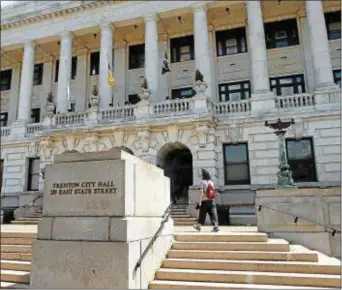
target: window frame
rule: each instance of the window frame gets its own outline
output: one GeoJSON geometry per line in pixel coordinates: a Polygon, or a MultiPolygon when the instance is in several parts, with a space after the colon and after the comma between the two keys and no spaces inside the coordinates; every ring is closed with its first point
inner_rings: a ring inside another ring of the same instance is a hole
{"type": "Polygon", "coordinates": [[[317,173],[314,145],[313,138],[311,137],[305,137],[300,139],[290,138],[286,138],[285,143],[286,154],[288,163],[295,183],[315,182],[318,182],[317,173]],[[291,142],[296,142],[305,141],[303,140],[308,140],[310,144],[311,150],[312,155],[310,159],[293,159],[289,158],[288,149],[288,143],[291,142]],[[295,180],[295,177],[293,177],[293,166],[292,168],[293,163],[298,163],[301,161],[307,161],[306,163],[310,163],[308,161],[311,161],[313,166],[312,170],[313,178],[312,180],[295,180]]]}
{"type": "Polygon", "coordinates": [[[0,192],[2,192],[3,174],[4,172],[4,159],[0,159],[0,192]]]}
{"type": "Polygon", "coordinates": [[[32,108],[31,111],[31,123],[40,123],[40,115],[41,109],[39,108],[32,108]]]}
{"type": "Polygon", "coordinates": [[[219,98],[220,102],[222,102],[235,101],[235,100],[230,100],[229,94],[232,93],[241,92],[245,97],[244,99],[237,100],[238,101],[251,99],[251,84],[249,80],[245,80],[245,81],[232,82],[228,83],[223,83],[218,85],[219,93],[219,98]],[[222,87],[226,87],[225,94],[228,93],[228,100],[222,100],[222,96],[220,95],[224,92],[220,92],[222,87]],[[233,86],[234,85],[240,85],[240,89],[239,90],[237,89],[229,90],[229,86],[233,86]],[[248,84],[248,89],[244,88],[245,83],[246,84],[248,84]],[[248,98],[246,98],[246,93],[248,92],[248,98]]]}
{"type": "Polygon", "coordinates": [[[223,152],[224,180],[224,184],[227,185],[250,185],[251,181],[250,166],[249,153],[248,146],[248,142],[240,142],[238,143],[226,143],[222,145],[223,152]],[[245,147],[246,153],[246,161],[244,162],[227,162],[226,153],[226,152],[225,148],[229,146],[240,146],[242,145],[246,146],[245,147]],[[232,180],[230,182],[227,178],[227,169],[228,165],[242,165],[240,164],[245,164],[247,165],[247,169],[248,177],[246,180],[232,180]]]}
{"type": "Polygon", "coordinates": [[[40,170],[37,171],[39,172],[33,172],[32,174],[32,169],[34,161],[38,161],[40,164],[40,158],[28,158],[28,174],[27,187],[27,191],[39,191],[39,182],[40,170]],[[38,183],[35,189],[33,182],[33,176],[38,176],[38,183]]]}
{"type": "Polygon", "coordinates": [[[44,63],[39,63],[34,65],[33,85],[34,86],[39,86],[43,84],[43,77],[44,67],[44,63]]]}
{"type": "Polygon", "coordinates": [[[8,125],[8,112],[1,112],[0,115],[0,127],[7,127],[8,125]],[[1,123],[4,121],[4,124],[1,123]],[[4,115],[4,119],[3,117],[4,115]]]}
{"type": "Polygon", "coordinates": [[[286,87],[293,87],[294,93],[292,94],[299,94],[304,93],[306,92],[305,83],[305,79],[303,74],[295,74],[297,75],[292,75],[275,77],[271,77],[269,80],[270,85],[270,89],[272,92],[275,88],[276,92],[276,96],[283,96],[281,93],[281,88],[286,87]],[[292,78],[292,80],[295,80],[295,82],[282,84],[281,85],[280,80],[285,79],[287,78],[292,78]],[[300,84],[302,87],[302,92],[299,92],[298,88],[299,88],[300,84]],[[299,83],[297,80],[298,77],[302,78],[301,79],[301,81],[299,83]],[[273,86],[272,81],[276,81],[276,84],[274,85],[273,86]]]}
{"type": "Polygon", "coordinates": [[[246,28],[244,27],[240,27],[233,29],[216,31],[215,33],[216,41],[216,56],[218,57],[243,53],[247,53],[248,51],[247,41],[246,34],[246,28]],[[229,40],[230,39],[234,39],[236,40],[236,44],[237,52],[231,53],[227,53],[227,40],[229,40]],[[242,38],[244,41],[244,48],[242,45],[242,38]],[[222,47],[221,48],[221,52],[220,49],[220,42],[222,47]]]}
{"type": "Polygon", "coordinates": [[[333,70],[333,73],[334,83],[340,86],[341,88],[341,69],[335,69],[337,70],[333,70]],[[339,73],[340,75],[339,79],[338,77],[337,79],[337,75],[335,74],[339,73]]]}
{"type": "Polygon", "coordinates": [[[7,91],[11,90],[12,78],[12,69],[8,69],[6,70],[2,70],[0,74],[0,91],[3,92],[3,91],[7,91]],[[2,83],[5,79],[6,82],[2,83]],[[8,74],[7,76],[5,75],[8,74]]]}
{"type": "Polygon", "coordinates": [[[129,70],[140,69],[145,68],[145,44],[139,44],[135,45],[130,45],[128,50],[129,52],[129,70]],[[141,59],[139,58],[143,58],[143,60],[141,59]]]}
{"type": "Polygon", "coordinates": [[[128,96],[128,105],[134,105],[141,101],[141,100],[138,94],[131,94],[129,95],[128,96]]]}
{"type": "Polygon", "coordinates": [[[195,54],[194,39],[194,35],[189,35],[187,36],[179,37],[170,39],[171,64],[172,63],[178,63],[195,60],[195,54]],[[189,47],[189,52],[184,53],[180,52],[183,47],[189,47]],[[182,55],[189,55],[189,59],[183,60],[181,60],[182,55]]]}
{"type": "Polygon", "coordinates": [[[275,21],[264,23],[265,39],[266,45],[266,49],[272,49],[300,45],[297,20],[292,18],[293,19],[289,19],[280,21],[275,21]],[[285,31],[287,37],[277,38],[276,34],[285,31]],[[286,38],[287,45],[277,45],[277,42],[285,40],[286,38]]]}
{"type": "Polygon", "coordinates": [[[89,72],[90,76],[94,76],[99,75],[100,65],[100,53],[99,51],[95,51],[90,53],[90,68],[89,72]],[[93,68],[94,65],[95,72],[96,73],[92,74],[93,68]],[[96,63],[93,63],[94,62],[96,63]]]}
{"type": "Polygon", "coordinates": [[[334,40],[341,39],[341,10],[337,11],[328,12],[324,14],[326,26],[326,28],[328,40],[334,40]],[[340,24],[340,28],[335,30],[330,31],[330,24],[334,23],[338,23],[338,20],[340,24]],[[336,38],[333,34],[337,32],[337,36],[336,38]]]}
{"type": "MultiPolygon", "coordinates": [[[[72,80],[76,79],[77,75],[77,56],[73,56],[75,57],[72,57],[71,74],[71,78],[72,80]]],[[[59,66],[59,60],[56,60],[55,63],[55,75],[54,82],[58,82],[59,66]]]]}
{"type": "Polygon", "coordinates": [[[196,93],[193,89],[192,87],[184,87],[182,88],[176,88],[171,90],[171,100],[182,99],[186,99],[194,97],[196,94],[196,93]],[[182,91],[186,91],[188,90],[192,90],[192,95],[188,97],[181,97],[181,93],[182,91]],[[180,98],[176,98],[175,95],[177,93],[179,93],[180,98]]]}

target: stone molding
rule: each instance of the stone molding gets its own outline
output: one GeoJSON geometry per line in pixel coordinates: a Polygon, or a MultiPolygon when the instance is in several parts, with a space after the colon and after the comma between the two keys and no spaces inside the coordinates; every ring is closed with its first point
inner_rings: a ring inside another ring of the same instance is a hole
{"type": "Polygon", "coordinates": [[[64,31],[58,35],[60,36],[60,37],[62,41],[65,40],[71,40],[73,37],[73,35],[71,31],[64,31]]]}
{"type": "Polygon", "coordinates": [[[138,145],[139,147],[144,153],[149,151],[150,143],[151,133],[149,129],[147,128],[141,128],[137,133],[138,141],[138,145]]]}
{"type": "Polygon", "coordinates": [[[156,22],[159,20],[159,16],[155,13],[147,15],[144,16],[144,21],[147,22],[151,22],[149,21],[156,22]]]}
{"type": "Polygon", "coordinates": [[[196,130],[197,134],[199,147],[202,148],[206,147],[207,141],[207,139],[209,132],[210,129],[206,124],[196,125],[196,130]]]}
{"type": "Polygon", "coordinates": [[[194,13],[199,12],[206,12],[208,11],[208,7],[206,3],[194,3],[196,4],[191,4],[190,6],[192,9],[194,13]]]}
{"type": "Polygon", "coordinates": [[[34,40],[28,40],[24,42],[23,41],[24,47],[24,48],[28,47],[29,48],[35,48],[36,44],[34,40]]]}

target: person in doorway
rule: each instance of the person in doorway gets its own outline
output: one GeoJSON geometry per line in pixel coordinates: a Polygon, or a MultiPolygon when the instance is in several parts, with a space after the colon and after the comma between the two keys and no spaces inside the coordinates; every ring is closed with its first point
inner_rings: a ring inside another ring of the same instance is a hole
{"type": "Polygon", "coordinates": [[[208,171],[202,168],[202,177],[200,194],[199,203],[199,212],[198,223],[194,225],[194,228],[199,231],[201,230],[201,226],[205,223],[207,213],[208,213],[212,224],[214,227],[212,232],[218,232],[219,230],[218,222],[218,218],[215,200],[215,187],[210,175],[208,171]]]}

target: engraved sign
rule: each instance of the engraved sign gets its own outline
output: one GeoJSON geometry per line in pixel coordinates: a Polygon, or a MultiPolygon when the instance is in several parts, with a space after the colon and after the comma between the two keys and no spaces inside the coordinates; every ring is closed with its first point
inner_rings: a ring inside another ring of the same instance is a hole
{"type": "Polygon", "coordinates": [[[116,194],[117,188],[114,183],[114,181],[89,181],[85,182],[80,182],[58,183],[53,183],[52,186],[53,189],[50,190],[50,195],[86,195],[97,194],[95,195],[102,194],[116,194]]]}

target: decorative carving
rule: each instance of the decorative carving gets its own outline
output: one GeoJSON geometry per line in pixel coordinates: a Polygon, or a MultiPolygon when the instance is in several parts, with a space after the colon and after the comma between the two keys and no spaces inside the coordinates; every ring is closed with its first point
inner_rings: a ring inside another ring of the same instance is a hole
{"type": "Polygon", "coordinates": [[[145,128],[140,130],[137,133],[138,138],[138,142],[139,146],[143,152],[148,152],[149,150],[150,142],[150,138],[151,134],[149,130],[145,128]]]}
{"type": "Polygon", "coordinates": [[[148,101],[149,98],[151,94],[148,88],[148,83],[146,78],[144,76],[141,80],[141,87],[139,95],[140,99],[145,102],[148,101]]]}
{"type": "Polygon", "coordinates": [[[197,68],[195,76],[195,85],[193,87],[196,93],[196,96],[204,96],[204,93],[207,88],[207,84],[204,80],[203,76],[199,70],[197,68]]]}
{"type": "Polygon", "coordinates": [[[30,143],[29,149],[28,151],[29,157],[33,158],[37,156],[38,155],[39,155],[38,149],[39,145],[38,141],[36,140],[32,140],[30,143]]]}
{"type": "Polygon", "coordinates": [[[48,160],[51,158],[53,149],[53,142],[51,138],[47,137],[48,138],[45,138],[40,141],[39,150],[39,154],[43,160],[48,160]]]}
{"type": "Polygon", "coordinates": [[[98,150],[98,144],[99,138],[96,134],[93,134],[86,136],[84,144],[83,149],[85,152],[97,152],[98,150]]]}
{"type": "Polygon", "coordinates": [[[50,114],[53,114],[55,110],[55,105],[54,98],[52,92],[49,92],[48,96],[47,97],[45,107],[45,111],[50,114]]]}
{"type": "Polygon", "coordinates": [[[202,148],[206,147],[207,142],[207,138],[209,131],[209,127],[206,125],[199,125],[196,127],[196,131],[197,133],[199,146],[202,148]]]}
{"type": "Polygon", "coordinates": [[[89,103],[92,109],[97,109],[99,105],[100,101],[100,97],[98,96],[98,92],[96,84],[94,87],[93,85],[92,95],[90,96],[89,103]]]}
{"type": "Polygon", "coordinates": [[[243,127],[239,124],[233,124],[227,129],[226,130],[226,136],[230,143],[235,144],[239,143],[243,138],[243,127]]]}
{"type": "Polygon", "coordinates": [[[309,124],[301,119],[297,120],[296,120],[295,124],[292,124],[289,129],[289,134],[293,135],[296,140],[299,140],[308,135],[309,128],[309,124]]]}

